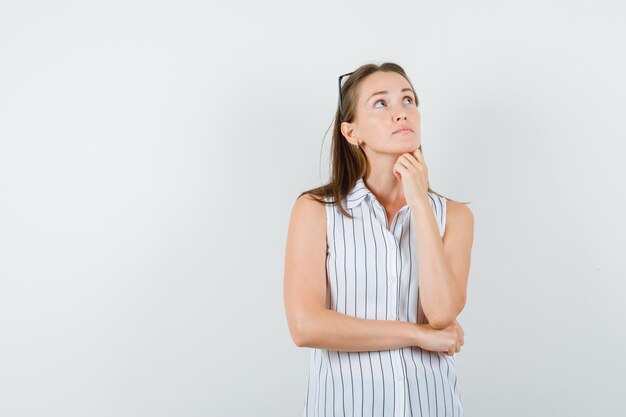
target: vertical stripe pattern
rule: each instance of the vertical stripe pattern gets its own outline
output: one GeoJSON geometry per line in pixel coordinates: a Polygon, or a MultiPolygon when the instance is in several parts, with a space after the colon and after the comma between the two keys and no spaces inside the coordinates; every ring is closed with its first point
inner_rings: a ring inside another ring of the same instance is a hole
{"type": "MultiPolygon", "coordinates": [[[[410,208],[406,205],[399,210],[389,227],[384,208],[360,179],[344,200],[344,206],[354,219],[344,217],[335,205],[326,205],[328,251],[326,261],[327,284],[330,295],[329,308],[344,314],[359,318],[428,323],[421,308],[418,281],[418,255],[415,249],[415,239],[410,208]]],[[[337,417],[360,416],[383,417],[463,417],[463,409],[456,369],[456,357],[415,347],[407,347],[399,349],[367,352],[341,352],[312,348],[303,415],[307,417],[337,417]]],[[[430,192],[428,198],[438,225],[440,236],[444,235],[446,216],[446,200],[430,192]]]]}

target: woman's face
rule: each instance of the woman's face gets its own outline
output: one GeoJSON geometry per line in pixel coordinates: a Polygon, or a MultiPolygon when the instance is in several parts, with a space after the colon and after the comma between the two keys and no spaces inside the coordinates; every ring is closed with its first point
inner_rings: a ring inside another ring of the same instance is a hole
{"type": "Polygon", "coordinates": [[[408,152],[412,152],[420,146],[420,125],[421,117],[420,112],[415,104],[416,100],[415,94],[412,90],[408,81],[398,73],[379,71],[368,76],[361,81],[358,87],[358,99],[355,119],[350,123],[346,122],[342,123],[342,131],[351,143],[356,144],[360,143],[364,151],[393,154],[402,154],[408,152]],[[402,128],[411,129],[398,132],[402,128]]]}

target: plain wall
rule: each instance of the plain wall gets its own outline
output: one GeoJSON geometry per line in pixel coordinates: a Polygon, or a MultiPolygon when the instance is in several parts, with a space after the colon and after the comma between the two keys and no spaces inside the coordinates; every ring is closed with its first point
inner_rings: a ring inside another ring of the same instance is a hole
{"type": "Polygon", "coordinates": [[[261,2],[145,1],[127,0],[95,3],[74,1],[0,1],[0,415],[10,417],[298,416],[302,414],[310,350],[294,346],[287,329],[282,292],[285,241],[290,212],[298,194],[328,179],[329,127],[337,105],[337,77],[365,63],[397,62],[404,67],[417,89],[422,115],[422,143],[432,189],[457,200],[468,201],[475,218],[475,234],[466,308],[458,319],[465,331],[465,345],[457,356],[459,380],[466,416],[623,416],[626,362],[622,353],[625,281],[625,107],[624,4],[616,1],[541,1],[261,2]]]}

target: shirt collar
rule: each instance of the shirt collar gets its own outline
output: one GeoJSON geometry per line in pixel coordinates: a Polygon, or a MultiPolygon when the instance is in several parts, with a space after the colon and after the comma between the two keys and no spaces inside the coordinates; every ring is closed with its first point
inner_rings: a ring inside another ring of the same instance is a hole
{"type": "Polygon", "coordinates": [[[355,185],[352,189],[348,194],[346,200],[346,208],[351,209],[359,205],[367,196],[371,194],[370,190],[366,187],[364,182],[362,178],[357,180],[355,185]]]}
{"type": "MultiPolygon", "coordinates": [[[[362,178],[357,180],[356,184],[348,194],[346,200],[346,205],[347,209],[351,209],[356,207],[364,201],[367,196],[372,200],[376,200],[376,198],[370,190],[366,186],[362,178]]],[[[401,210],[402,211],[408,208],[408,206],[404,206],[401,210]]]]}

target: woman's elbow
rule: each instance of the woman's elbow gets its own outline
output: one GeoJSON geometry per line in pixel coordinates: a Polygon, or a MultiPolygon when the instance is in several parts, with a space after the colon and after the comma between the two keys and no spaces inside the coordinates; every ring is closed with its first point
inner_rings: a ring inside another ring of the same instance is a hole
{"type": "Polygon", "coordinates": [[[292,339],[294,343],[297,347],[308,347],[308,342],[304,336],[300,334],[293,334],[292,332],[292,339]]]}
{"type": "Polygon", "coordinates": [[[303,331],[301,323],[297,323],[292,326],[292,328],[290,331],[291,336],[293,341],[296,346],[301,347],[306,347],[307,343],[306,332],[303,331]]]}
{"type": "Polygon", "coordinates": [[[428,322],[429,326],[434,329],[439,330],[445,329],[454,323],[456,319],[456,316],[448,316],[450,317],[446,317],[436,318],[431,321],[429,318],[428,322]]]}
{"type": "Polygon", "coordinates": [[[433,328],[439,330],[445,329],[451,325],[456,321],[458,316],[463,309],[465,303],[458,309],[454,311],[443,311],[438,314],[425,314],[428,319],[428,324],[433,328]]]}
{"type": "Polygon", "coordinates": [[[308,317],[299,316],[301,317],[295,317],[290,327],[290,333],[293,341],[296,346],[301,347],[311,347],[311,342],[313,338],[313,330],[316,326],[311,326],[310,323],[311,319],[308,317]]]}

